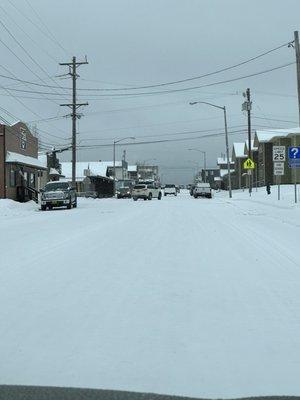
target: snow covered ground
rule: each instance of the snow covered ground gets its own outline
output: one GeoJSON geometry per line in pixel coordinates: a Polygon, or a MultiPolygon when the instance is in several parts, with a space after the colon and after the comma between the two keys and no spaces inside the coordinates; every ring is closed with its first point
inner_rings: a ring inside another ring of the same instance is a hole
{"type": "Polygon", "coordinates": [[[106,199],[100,200],[80,199],[78,209],[40,212],[34,203],[20,204],[0,199],[0,384],[53,385],[128,390],[203,397],[225,397],[259,395],[300,395],[300,255],[299,251],[300,205],[293,205],[293,187],[284,187],[282,191],[282,201],[277,201],[276,187],[268,197],[263,188],[249,197],[248,192],[235,192],[232,201],[225,192],[217,193],[213,199],[194,199],[187,194],[149,201],[106,199]]]}

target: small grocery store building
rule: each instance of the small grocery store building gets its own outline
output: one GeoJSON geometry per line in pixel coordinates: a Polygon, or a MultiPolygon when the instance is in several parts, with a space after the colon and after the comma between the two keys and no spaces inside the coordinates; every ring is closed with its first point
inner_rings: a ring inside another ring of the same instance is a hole
{"type": "Polygon", "coordinates": [[[38,138],[31,132],[26,124],[20,121],[12,125],[8,125],[0,124],[0,198],[7,198],[23,202],[27,201],[37,196],[38,187],[38,176],[44,173],[47,168],[38,158],[38,138]]]}

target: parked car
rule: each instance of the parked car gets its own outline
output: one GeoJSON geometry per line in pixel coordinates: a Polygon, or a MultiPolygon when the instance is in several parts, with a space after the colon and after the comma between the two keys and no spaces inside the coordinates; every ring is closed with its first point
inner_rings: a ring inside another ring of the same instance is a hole
{"type": "Polygon", "coordinates": [[[118,199],[123,198],[131,198],[132,195],[130,187],[121,187],[116,191],[117,197],[118,199]]]}
{"type": "Polygon", "coordinates": [[[48,182],[45,187],[41,191],[41,210],[45,211],[47,208],[51,209],[54,207],[59,207],[66,206],[69,210],[73,206],[74,208],[77,207],[77,199],[76,192],[69,182],[53,181],[55,182],[48,182]]]}
{"type": "Polygon", "coordinates": [[[152,200],[152,198],[156,198],[161,201],[162,195],[161,188],[153,184],[140,183],[136,185],[135,185],[132,192],[132,197],[134,201],[141,199],[148,200],[152,200]]]}
{"type": "Polygon", "coordinates": [[[194,189],[193,194],[194,198],[202,197],[211,198],[212,198],[212,190],[209,183],[198,183],[194,189]]]}
{"type": "Polygon", "coordinates": [[[164,192],[164,196],[171,195],[177,196],[177,190],[175,185],[173,184],[166,184],[165,187],[164,192]]]}

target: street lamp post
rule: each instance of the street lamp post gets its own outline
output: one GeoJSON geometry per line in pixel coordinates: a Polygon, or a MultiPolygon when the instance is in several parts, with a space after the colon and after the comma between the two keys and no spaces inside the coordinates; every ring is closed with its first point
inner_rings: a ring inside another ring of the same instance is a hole
{"type": "Polygon", "coordinates": [[[115,187],[116,175],[115,164],[116,160],[115,153],[115,148],[116,144],[127,139],[131,139],[133,140],[136,138],[134,137],[126,137],[116,140],[113,141],[113,172],[114,188],[114,195],[115,193],[115,187]]]}
{"type": "Polygon", "coordinates": [[[200,150],[201,149],[192,148],[187,150],[192,151],[196,151],[202,153],[204,157],[204,182],[206,182],[206,169],[207,171],[206,164],[206,151],[200,150]]]}
{"type": "Polygon", "coordinates": [[[199,104],[205,104],[210,106],[216,108],[223,110],[224,118],[225,139],[226,151],[227,163],[228,177],[228,181],[229,197],[232,198],[232,194],[231,175],[230,163],[229,152],[229,148],[228,133],[227,120],[226,107],[213,104],[208,102],[200,101],[194,101],[196,102],[191,102],[188,104],[192,105],[199,104]]]}

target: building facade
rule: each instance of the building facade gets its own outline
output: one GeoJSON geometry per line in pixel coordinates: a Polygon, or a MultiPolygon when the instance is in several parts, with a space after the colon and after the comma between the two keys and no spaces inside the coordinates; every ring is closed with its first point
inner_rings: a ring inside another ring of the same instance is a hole
{"type": "Polygon", "coordinates": [[[0,124],[0,198],[7,198],[23,202],[37,197],[38,185],[38,176],[45,168],[38,158],[38,138],[33,135],[25,123],[18,122],[11,126],[0,124]]]}

